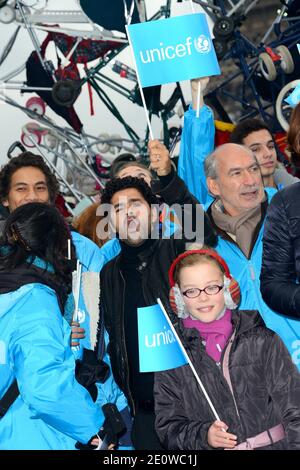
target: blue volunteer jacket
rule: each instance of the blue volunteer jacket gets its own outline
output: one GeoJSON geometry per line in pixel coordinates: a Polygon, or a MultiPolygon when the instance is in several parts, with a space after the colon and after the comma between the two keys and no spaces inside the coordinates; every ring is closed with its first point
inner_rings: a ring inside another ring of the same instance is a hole
{"type": "MultiPolygon", "coordinates": [[[[6,421],[14,408],[15,403],[0,423],[0,434],[4,436],[1,431],[6,422],[6,432],[8,437],[11,433],[12,439],[0,439],[0,449],[74,449],[74,444],[77,439],[69,438],[60,434],[65,432],[64,428],[62,432],[51,432],[43,434],[47,426],[40,424],[32,430],[30,425],[23,426],[23,419],[38,423],[28,412],[14,415],[14,419],[10,421],[11,430],[7,425],[6,421]],[[15,435],[14,431],[19,428],[18,440],[15,435]],[[29,430],[23,437],[21,430],[29,430]]],[[[84,300],[83,287],[81,286],[79,302],[79,323],[86,331],[86,337],[81,341],[79,348],[73,348],[73,355],[70,348],[70,328],[66,321],[62,319],[60,311],[56,305],[54,310],[56,318],[57,309],[60,326],[51,325],[51,331],[56,331],[60,340],[60,329],[63,329],[64,346],[71,354],[67,361],[72,362],[72,371],[65,375],[65,381],[70,380],[71,387],[75,380],[75,384],[81,388],[86,396],[85,389],[80,386],[75,379],[73,368],[74,359],[81,359],[83,347],[91,348],[90,332],[91,322],[90,314],[84,300]]],[[[124,395],[115,382],[111,373],[105,384],[97,384],[98,394],[96,405],[90,403],[97,418],[97,429],[88,436],[87,440],[98,431],[104,420],[104,416],[101,409],[102,405],[108,402],[115,403],[120,411],[127,410],[127,401],[124,395]]],[[[105,263],[105,259],[96,244],[76,232],[72,232],[72,239],[76,250],[76,254],[82,265],[82,273],[93,272],[98,273],[105,263]]],[[[39,300],[35,303],[36,310],[29,310],[36,315],[38,323],[40,317],[45,318],[42,323],[48,326],[48,316],[52,315],[53,301],[48,303],[49,291],[56,297],[50,288],[37,284],[32,286],[34,292],[39,288],[39,300]]],[[[3,364],[3,357],[7,358],[7,340],[2,333],[4,329],[0,326],[0,371],[3,364]]],[[[0,375],[0,397],[2,397],[13,379],[13,374],[6,379],[3,371],[0,375]]],[[[7,322],[11,321],[12,315],[11,308],[7,311],[1,307],[0,324],[2,316],[6,314],[7,322]]],[[[20,303],[27,302],[28,296],[21,300],[23,294],[26,290],[25,286],[15,292],[20,298],[20,303]]],[[[66,408],[66,423],[68,419],[67,412],[72,413],[69,417],[70,421],[74,411],[74,409],[66,408]]],[[[40,330],[33,328],[32,335],[35,331],[38,338],[43,338],[40,330]]],[[[53,381],[64,388],[64,383],[59,382],[53,374],[53,381]]],[[[6,294],[14,305],[14,293],[6,294]]],[[[32,371],[24,371],[24,377],[32,375],[32,371]]],[[[46,329],[41,331],[47,336],[51,335],[46,329]]],[[[3,294],[0,298],[0,304],[5,301],[3,294]]],[[[14,370],[13,358],[10,367],[14,370]]],[[[76,390],[74,390],[74,399],[76,399],[76,390]]],[[[100,282],[97,278],[97,287],[100,282]]],[[[33,336],[32,343],[36,341],[33,336]]],[[[86,399],[90,402],[88,394],[86,399]]],[[[34,322],[34,316],[30,321],[34,322]]],[[[50,358],[50,352],[46,356],[50,358]]],[[[103,359],[108,362],[107,357],[103,359]]],[[[67,427],[66,435],[69,432],[67,427]]]]}
{"type": "MultiPolygon", "coordinates": [[[[79,322],[81,327],[85,329],[85,338],[81,339],[78,347],[71,348],[76,359],[81,359],[83,348],[90,349],[94,349],[95,345],[96,332],[99,316],[99,273],[106,262],[110,260],[118,250],[118,246],[114,245],[106,254],[93,242],[85,237],[76,232],[72,232],[72,239],[76,250],[76,254],[82,265],[82,275],[79,302],[79,309],[77,321],[79,322]],[[84,295],[85,286],[87,278],[86,273],[97,274],[90,279],[93,283],[92,288],[84,295]],[[91,304],[95,304],[95,309],[89,308],[86,301],[87,297],[93,298],[91,304]]],[[[101,407],[107,403],[114,403],[122,415],[128,430],[130,431],[131,427],[131,421],[126,397],[116,383],[110,370],[110,374],[105,383],[97,383],[98,393],[96,402],[104,422],[104,416],[101,407]]],[[[130,436],[128,431],[119,441],[119,449],[127,449],[131,448],[130,436]]],[[[105,330],[102,337],[103,349],[105,353],[105,345],[108,344],[108,336],[105,330]]],[[[106,352],[102,358],[110,367],[110,359],[106,352]]]]}
{"type": "Polygon", "coordinates": [[[188,187],[189,191],[196,197],[201,204],[206,205],[214,200],[208,191],[204,169],[204,162],[206,158],[214,149],[215,128],[213,112],[208,106],[204,105],[200,110],[200,114],[197,119],[196,114],[191,105],[185,113],[183,129],[180,148],[180,154],[178,164],[178,174],[184,181],[188,187]]]}

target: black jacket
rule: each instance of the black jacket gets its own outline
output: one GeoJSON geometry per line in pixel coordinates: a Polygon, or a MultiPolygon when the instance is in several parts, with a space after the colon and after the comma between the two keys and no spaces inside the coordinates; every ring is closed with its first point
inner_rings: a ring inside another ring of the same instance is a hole
{"type": "MultiPolygon", "coordinates": [[[[273,332],[266,328],[258,312],[252,311],[234,311],[232,317],[236,332],[229,357],[229,368],[234,394],[234,399],[221,370],[207,354],[200,340],[198,331],[194,329],[186,329],[180,324],[179,329],[183,342],[199,376],[221,420],[229,426],[228,432],[237,435],[239,443],[281,423],[285,429],[287,438],[263,449],[300,449],[300,376],[280,338],[273,332]]],[[[165,449],[194,450],[212,450],[207,441],[207,431],[215,419],[189,365],[172,370],[156,373],[154,389],[156,420],[156,431],[165,449]]]]}
{"type": "MultiPolygon", "coordinates": [[[[116,381],[127,397],[132,411],[134,413],[134,406],[129,385],[129,368],[125,342],[124,325],[124,303],[125,283],[120,268],[122,253],[109,262],[102,270],[100,274],[100,319],[104,318],[106,328],[109,334],[109,340],[108,351],[110,355],[113,374],[116,381]]],[[[173,315],[169,302],[169,290],[168,271],[172,262],[181,252],[185,251],[187,239],[159,239],[154,241],[149,249],[139,254],[140,264],[138,268],[142,273],[142,282],[143,296],[148,306],[156,304],[159,296],[172,319],[173,315]]],[[[197,211],[201,213],[204,221],[205,245],[216,246],[217,239],[208,218],[197,201],[188,191],[184,182],[175,174],[173,180],[164,188],[157,193],[162,196],[165,202],[171,206],[176,203],[191,205],[185,209],[194,212],[197,206],[197,211]]]]}
{"type": "Polygon", "coordinates": [[[263,246],[263,259],[260,279],[261,281],[261,291],[263,299],[268,305],[272,309],[283,315],[295,318],[300,319],[300,272],[300,183],[296,183],[280,191],[274,195],[268,208],[264,231],[263,246]]]}

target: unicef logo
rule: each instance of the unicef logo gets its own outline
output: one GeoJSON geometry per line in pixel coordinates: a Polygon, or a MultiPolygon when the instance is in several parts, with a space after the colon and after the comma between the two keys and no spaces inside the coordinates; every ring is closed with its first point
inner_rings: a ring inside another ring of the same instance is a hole
{"type": "Polygon", "coordinates": [[[210,39],[206,36],[204,35],[200,35],[200,36],[194,39],[194,45],[197,52],[204,54],[209,53],[211,50],[211,43],[210,39]]]}

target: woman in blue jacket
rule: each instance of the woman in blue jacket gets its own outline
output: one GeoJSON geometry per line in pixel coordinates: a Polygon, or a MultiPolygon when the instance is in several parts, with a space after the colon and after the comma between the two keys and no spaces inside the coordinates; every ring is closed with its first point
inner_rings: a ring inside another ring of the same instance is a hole
{"type": "Polygon", "coordinates": [[[98,406],[94,404],[87,390],[80,385],[75,378],[75,361],[70,346],[70,326],[64,318],[65,310],[72,310],[71,281],[73,268],[67,260],[69,231],[56,209],[47,204],[31,203],[17,208],[8,218],[5,227],[5,246],[1,246],[0,274],[0,400],[16,379],[20,393],[0,420],[0,449],[69,450],[75,448],[76,441],[86,444],[96,435],[103,421],[103,417],[98,406]]]}

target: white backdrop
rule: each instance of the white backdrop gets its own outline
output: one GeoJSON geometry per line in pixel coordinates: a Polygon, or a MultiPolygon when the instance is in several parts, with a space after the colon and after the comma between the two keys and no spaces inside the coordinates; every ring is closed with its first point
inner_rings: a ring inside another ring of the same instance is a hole
{"type": "MultiPolygon", "coordinates": [[[[109,134],[118,133],[124,138],[128,137],[122,126],[112,115],[93,92],[95,112],[95,116],[91,116],[89,103],[87,86],[85,85],[75,105],[75,109],[84,125],[85,131],[96,136],[104,132],[109,134]]],[[[20,139],[22,126],[31,121],[23,112],[0,102],[0,118],[1,128],[0,151],[0,164],[5,163],[7,150],[11,143],[20,139]]],[[[122,115],[140,136],[143,137],[146,129],[146,121],[143,109],[106,87],[105,90],[112,99],[119,109],[122,115]]],[[[0,67],[0,79],[26,61],[33,48],[29,35],[23,28],[19,34],[10,54],[0,67]]],[[[7,24],[0,23],[0,54],[16,27],[15,23],[7,24]]],[[[58,9],[78,9],[76,0],[49,0],[47,8],[53,10],[58,9]]],[[[191,12],[191,6],[189,1],[178,3],[174,0],[172,6],[172,16],[191,12]]],[[[9,90],[5,92],[12,98],[24,106],[29,97],[37,95],[27,93],[22,96],[19,91],[9,90]]],[[[155,13],[165,1],[161,0],[145,0],[148,17],[155,13]]],[[[133,67],[131,54],[129,47],[119,55],[117,59],[133,67]]],[[[152,122],[155,137],[159,137],[161,132],[161,123],[158,117],[154,117],[152,122]]],[[[65,122],[47,107],[47,115],[59,125],[66,126],[65,122]]],[[[162,101],[164,102],[173,90],[173,86],[164,86],[162,92],[162,101]]],[[[186,100],[190,101],[189,82],[183,82],[182,84],[186,100]]],[[[174,116],[168,124],[179,124],[179,116],[174,116]]],[[[129,82],[125,79],[120,79],[124,85],[132,88],[134,82],[129,82]]],[[[109,69],[107,74],[118,80],[118,75],[109,69]]],[[[25,71],[15,79],[18,80],[25,80],[25,71]]],[[[200,12],[200,7],[194,3],[195,10],[200,12]]],[[[39,33],[40,40],[44,38],[45,33],[39,33]]],[[[47,53],[47,58],[51,58],[51,48],[47,53]]]]}

